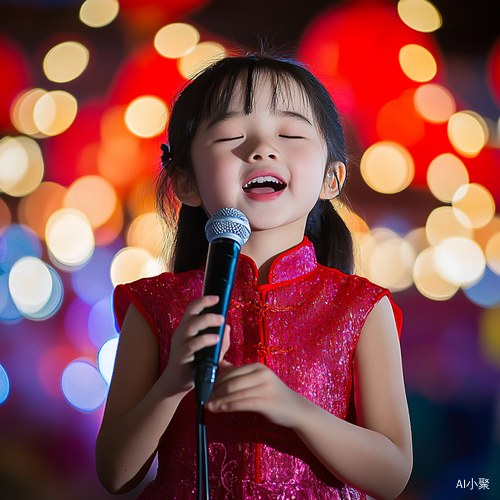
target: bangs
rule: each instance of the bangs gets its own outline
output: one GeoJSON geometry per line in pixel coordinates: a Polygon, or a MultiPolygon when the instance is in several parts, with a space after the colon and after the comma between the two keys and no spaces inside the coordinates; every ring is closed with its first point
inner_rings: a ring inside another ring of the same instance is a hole
{"type": "Polygon", "coordinates": [[[311,103],[304,85],[289,73],[281,68],[275,68],[252,65],[240,68],[236,67],[228,74],[224,71],[223,78],[215,80],[205,94],[204,101],[201,109],[203,114],[198,118],[202,121],[211,120],[227,114],[230,106],[234,99],[242,100],[244,114],[248,115],[253,112],[255,101],[255,92],[260,84],[268,84],[271,88],[271,98],[269,104],[270,111],[275,112],[278,107],[284,106],[288,111],[297,106],[297,96],[300,96],[302,107],[311,107],[311,103]]]}

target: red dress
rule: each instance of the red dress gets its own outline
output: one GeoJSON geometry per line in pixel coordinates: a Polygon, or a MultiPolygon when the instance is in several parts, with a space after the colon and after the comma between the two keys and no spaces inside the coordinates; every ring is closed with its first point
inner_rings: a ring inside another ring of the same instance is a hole
{"type": "MultiPolygon", "coordinates": [[[[274,262],[269,273],[269,284],[257,285],[257,268],[251,259],[242,255],[238,264],[236,281],[227,318],[231,328],[231,345],[225,359],[237,366],[261,361],[274,371],[289,387],[339,418],[355,421],[352,393],[352,356],[367,315],[382,296],[389,295],[389,291],[373,284],[362,277],[346,275],[337,270],[318,265],[312,244],[305,238],[303,243],[279,256],[274,262]]],[[[308,449],[292,430],[272,423],[257,413],[212,414],[208,410],[206,414],[211,500],[282,500],[365,499],[365,495],[335,478],[308,449]]],[[[202,295],[203,269],[174,275],[166,273],[117,287],[114,296],[117,320],[120,327],[131,301],[146,318],[156,335],[161,349],[161,370],[165,369],[168,360],[171,338],[188,303],[202,295]]],[[[142,500],[196,499],[196,408],[192,390],[180,404],[159,445],[157,478],[137,497],[142,500]]],[[[399,309],[394,307],[398,327],[401,317],[399,309]]]]}

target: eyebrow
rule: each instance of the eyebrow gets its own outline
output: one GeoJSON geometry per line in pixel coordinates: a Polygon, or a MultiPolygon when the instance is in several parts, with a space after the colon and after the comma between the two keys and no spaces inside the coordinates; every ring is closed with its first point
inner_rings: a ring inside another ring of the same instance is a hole
{"type": "MultiPolygon", "coordinates": [[[[217,116],[208,124],[205,130],[208,130],[218,124],[234,117],[243,116],[246,114],[242,111],[232,111],[230,112],[224,113],[217,116]]],[[[303,121],[312,127],[313,125],[309,119],[303,115],[299,113],[291,111],[278,110],[272,113],[282,117],[303,121]]]]}

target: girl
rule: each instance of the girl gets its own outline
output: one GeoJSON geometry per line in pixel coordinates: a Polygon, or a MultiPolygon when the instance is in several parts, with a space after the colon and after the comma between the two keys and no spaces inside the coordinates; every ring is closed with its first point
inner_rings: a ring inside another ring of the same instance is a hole
{"type": "Polygon", "coordinates": [[[160,211],[168,222],[175,201],[170,192],[182,203],[178,216],[173,261],[173,272],[116,287],[114,300],[121,336],[106,409],[96,446],[97,471],[102,484],[112,493],[128,492],[142,481],[158,451],[159,463],[157,477],[138,498],[143,499],[195,499],[196,412],[191,364],[196,350],[217,343],[217,336],[196,334],[204,328],[223,324],[220,315],[198,313],[217,302],[218,297],[201,296],[207,247],[204,226],[210,215],[224,207],[236,207],[248,217],[253,232],[242,249],[225,332],[221,362],[206,416],[211,499],[332,499],[395,498],[406,485],[412,466],[411,439],[395,314],[399,324],[399,311],[390,301],[388,291],[352,274],[353,258],[350,233],[328,200],[339,195],[346,176],[344,140],[336,109],[326,90],[309,71],[292,62],[255,55],[225,58],[207,69],[186,87],[174,104],[168,130],[170,148],[164,147],[163,170],[159,179],[160,211]]]}

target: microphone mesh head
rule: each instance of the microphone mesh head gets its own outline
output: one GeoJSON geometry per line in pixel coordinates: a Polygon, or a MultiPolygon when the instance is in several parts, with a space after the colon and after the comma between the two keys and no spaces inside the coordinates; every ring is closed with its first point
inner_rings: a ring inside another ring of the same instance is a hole
{"type": "Polygon", "coordinates": [[[240,211],[234,208],[223,208],[214,213],[205,225],[206,236],[210,244],[215,238],[228,238],[237,241],[241,247],[249,238],[251,231],[249,222],[245,215],[240,211]]]}

